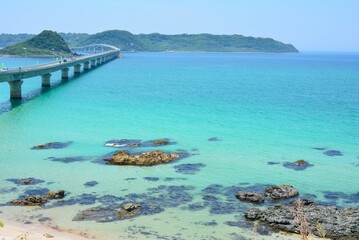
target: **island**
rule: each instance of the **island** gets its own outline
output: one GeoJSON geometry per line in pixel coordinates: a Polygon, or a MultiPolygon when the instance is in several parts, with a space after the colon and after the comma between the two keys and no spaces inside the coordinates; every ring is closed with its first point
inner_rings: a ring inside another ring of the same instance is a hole
{"type": "Polygon", "coordinates": [[[57,33],[53,31],[48,30],[44,30],[39,34],[25,41],[17,43],[13,45],[0,49],[0,55],[10,56],[31,57],[42,57],[63,56],[67,56],[67,57],[72,55],[71,51],[64,39],[57,33]]]}
{"type": "MultiPolygon", "coordinates": [[[[110,30],[94,34],[78,33],[58,33],[56,38],[61,42],[59,36],[71,47],[85,46],[89,44],[100,43],[107,44],[118,47],[123,51],[160,52],[221,52],[276,53],[298,53],[298,51],[293,45],[280,42],[271,38],[264,38],[239,35],[188,34],[184,34],[168,35],[156,33],[146,34],[132,34],[131,32],[120,30],[110,30]]],[[[24,52],[23,48],[26,47],[21,44],[10,45],[17,41],[26,39],[25,42],[33,43],[36,45],[29,44],[29,46],[37,48],[46,47],[47,52],[41,50],[39,54],[39,50],[33,51],[27,51],[27,54],[35,55],[54,55],[51,50],[48,45],[45,46],[37,44],[37,41],[31,40],[36,36],[29,34],[14,35],[8,34],[0,34],[0,47],[7,47],[0,51],[0,55],[17,55],[24,56],[24,52]]],[[[45,34],[53,35],[55,33],[50,31],[45,31],[41,34],[45,34]]],[[[55,54],[58,55],[63,51],[55,54]]],[[[63,41],[60,45],[64,45],[63,41]]]]}

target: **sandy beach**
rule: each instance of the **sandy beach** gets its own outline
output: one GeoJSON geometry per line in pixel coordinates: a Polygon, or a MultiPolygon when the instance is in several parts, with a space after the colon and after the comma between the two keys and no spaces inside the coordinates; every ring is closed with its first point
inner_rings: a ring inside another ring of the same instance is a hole
{"type": "Polygon", "coordinates": [[[77,234],[68,232],[60,229],[57,229],[34,224],[23,224],[14,222],[10,222],[6,221],[4,227],[0,229],[0,240],[42,240],[46,239],[67,240],[81,240],[92,239],[92,237],[86,236],[86,233],[77,234]]]}

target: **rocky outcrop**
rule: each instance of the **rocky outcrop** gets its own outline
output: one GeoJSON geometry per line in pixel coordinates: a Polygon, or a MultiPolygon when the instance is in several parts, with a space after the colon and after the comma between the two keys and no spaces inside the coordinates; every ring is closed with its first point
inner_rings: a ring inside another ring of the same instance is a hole
{"type": "Polygon", "coordinates": [[[181,155],[182,154],[172,153],[163,153],[165,152],[159,150],[147,152],[137,155],[132,155],[127,151],[122,151],[124,150],[116,152],[110,159],[104,159],[108,164],[121,165],[128,165],[147,166],[151,166],[153,165],[167,163],[172,161],[180,157],[181,155]]]}
{"type": "Polygon", "coordinates": [[[308,222],[308,230],[315,235],[321,237],[324,233],[326,238],[330,238],[338,240],[359,239],[359,209],[355,208],[348,208],[338,209],[337,207],[329,206],[323,206],[317,205],[311,201],[302,199],[295,201],[288,205],[280,205],[272,206],[263,211],[257,208],[252,208],[245,212],[245,216],[247,219],[259,221],[268,225],[274,229],[294,233],[300,233],[300,223],[304,221],[308,222]]]}
{"type": "Polygon", "coordinates": [[[166,145],[170,142],[169,141],[165,139],[160,139],[162,140],[157,140],[153,141],[153,144],[156,145],[166,145]]]}
{"type": "Polygon", "coordinates": [[[48,192],[45,196],[49,199],[60,199],[64,197],[65,196],[65,192],[64,190],[61,190],[53,192],[48,192]]]}
{"type": "Polygon", "coordinates": [[[241,191],[237,192],[236,196],[239,200],[251,202],[256,203],[263,203],[267,197],[268,199],[275,200],[284,199],[294,197],[299,195],[299,193],[293,186],[287,185],[279,185],[277,186],[270,186],[265,189],[265,192],[255,192],[241,191]]]}
{"type": "Polygon", "coordinates": [[[109,222],[118,221],[143,215],[149,215],[159,213],[163,211],[163,209],[156,205],[150,205],[148,206],[135,203],[124,203],[126,204],[100,207],[95,207],[84,210],[78,213],[73,219],[73,221],[88,221],[105,222],[109,222]]]}
{"type": "Polygon", "coordinates": [[[48,200],[49,199],[60,199],[64,197],[65,195],[65,191],[63,190],[58,190],[60,191],[50,192],[46,193],[48,194],[42,195],[36,195],[26,196],[25,198],[18,200],[14,200],[9,203],[13,205],[28,206],[39,206],[45,204],[48,200]]]}
{"type": "Polygon", "coordinates": [[[126,218],[130,218],[135,216],[140,213],[139,212],[141,208],[141,205],[133,203],[127,203],[129,204],[125,204],[121,205],[121,206],[120,210],[118,214],[118,218],[122,219],[126,218]]]}
{"type": "Polygon", "coordinates": [[[266,188],[265,190],[268,196],[274,200],[275,200],[294,197],[299,195],[299,193],[293,186],[287,185],[281,185],[277,186],[271,186],[266,188]]]}
{"type": "Polygon", "coordinates": [[[32,196],[27,196],[23,199],[19,200],[14,200],[10,202],[13,205],[32,206],[37,206],[45,204],[47,202],[47,198],[45,196],[41,195],[30,195],[32,196]]]}
{"type": "Polygon", "coordinates": [[[265,197],[266,197],[264,193],[256,192],[251,192],[241,191],[237,193],[236,197],[240,200],[256,203],[263,203],[265,201],[265,197]]]}

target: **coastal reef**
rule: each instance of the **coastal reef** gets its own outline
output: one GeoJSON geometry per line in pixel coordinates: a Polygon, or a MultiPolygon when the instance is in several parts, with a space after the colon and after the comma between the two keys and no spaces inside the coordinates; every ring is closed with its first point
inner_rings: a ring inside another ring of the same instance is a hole
{"type": "Polygon", "coordinates": [[[263,211],[257,208],[252,208],[245,212],[245,217],[250,220],[260,221],[261,222],[275,230],[279,230],[294,233],[300,233],[303,229],[303,223],[307,223],[307,231],[310,232],[319,237],[324,237],[339,240],[359,239],[359,209],[353,208],[344,208],[340,209],[334,206],[320,206],[309,200],[304,199],[300,199],[289,204],[285,204],[272,206],[263,211]]]}
{"type": "Polygon", "coordinates": [[[240,200],[246,201],[254,203],[263,203],[265,200],[267,198],[271,200],[277,200],[295,197],[299,195],[299,192],[293,186],[287,185],[281,185],[277,186],[270,186],[265,188],[265,192],[258,192],[242,191],[238,191],[236,195],[236,197],[240,200]]]}
{"type": "Polygon", "coordinates": [[[11,201],[10,204],[14,205],[29,206],[38,206],[47,203],[48,199],[59,199],[64,198],[65,194],[65,191],[63,190],[58,190],[60,191],[51,192],[51,191],[43,195],[33,195],[27,196],[22,199],[16,200],[11,201]]]}
{"type": "Polygon", "coordinates": [[[148,166],[152,166],[152,165],[168,163],[182,156],[181,154],[177,153],[166,153],[160,150],[158,150],[147,152],[141,154],[131,155],[128,151],[123,150],[116,152],[110,159],[103,159],[105,160],[107,164],[118,165],[125,165],[148,166]]]}

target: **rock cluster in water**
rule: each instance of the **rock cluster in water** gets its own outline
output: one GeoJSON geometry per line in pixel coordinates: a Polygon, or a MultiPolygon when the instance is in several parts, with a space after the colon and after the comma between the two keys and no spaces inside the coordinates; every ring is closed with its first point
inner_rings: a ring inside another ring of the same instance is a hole
{"type": "Polygon", "coordinates": [[[33,195],[27,196],[22,199],[18,200],[14,200],[10,202],[12,205],[31,206],[37,206],[45,204],[48,200],[49,199],[60,199],[64,197],[65,195],[65,191],[61,190],[53,192],[48,192],[47,194],[41,195],[33,195]]]}
{"type": "Polygon", "coordinates": [[[299,195],[298,191],[292,186],[288,185],[281,185],[277,186],[270,186],[265,189],[265,192],[255,192],[241,191],[237,192],[237,193],[236,197],[240,200],[256,203],[262,203],[264,202],[266,198],[268,198],[272,200],[276,200],[294,197],[299,195]]]}
{"type": "Polygon", "coordinates": [[[35,146],[30,149],[34,150],[51,149],[58,149],[65,148],[72,144],[72,142],[49,142],[51,143],[47,143],[35,146]]]}
{"type": "Polygon", "coordinates": [[[268,225],[274,229],[294,233],[300,233],[300,222],[304,220],[308,223],[308,230],[315,235],[323,238],[323,234],[327,238],[348,240],[351,239],[359,239],[359,209],[349,208],[338,209],[337,207],[331,206],[323,206],[317,205],[311,201],[303,199],[295,201],[288,205],[278,205],[272,206],[263,211],[257,208],[252,208],[245,212],[245,216],[247,219],[259,221],[268,225]]]}
{"type": "Polygon", "coordinates": [[[163,211],[163,209],[156,205],[152,205],[148,206],[135,203],[127,203],[119,206],[95,207],[84,210],[78,213],[73,219],[73,221],[90,221],[105,222],[109,222],[132,218],[142,215],[146,215],[158,213],[163,211]]]}
{"type": "Polygon", "coordinates": [[[172,153],[164,153],[163,151],[159,150],[152,151],[143,153],[138,155],[132,155],[127,151],[122,150],[117,152],[109,159],[105,159],[105,160],[108,164],[119,165],[128,165],[147,166],[151,166],[153,165],[167,163],[172,161],[180,157],[181,155],[182,154],[172,153]]]}

